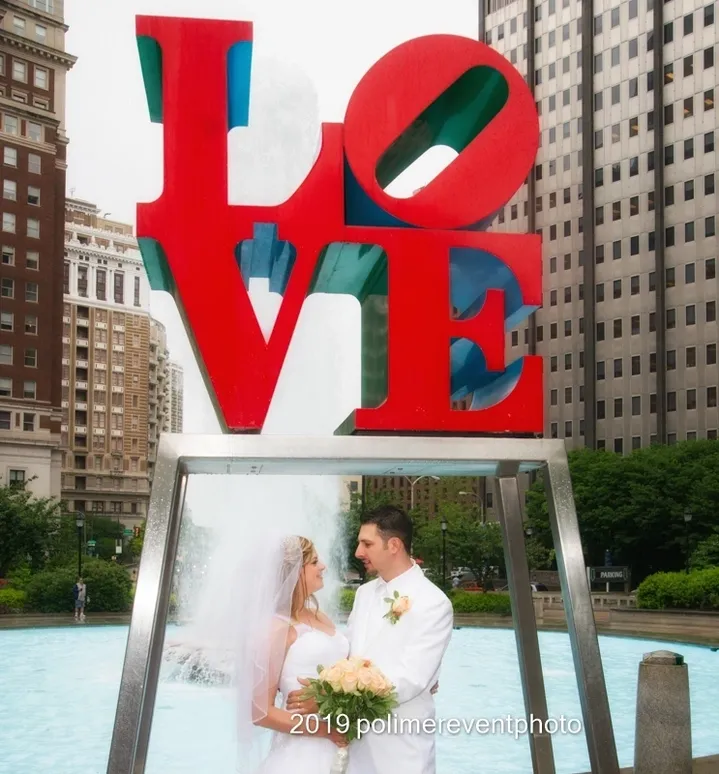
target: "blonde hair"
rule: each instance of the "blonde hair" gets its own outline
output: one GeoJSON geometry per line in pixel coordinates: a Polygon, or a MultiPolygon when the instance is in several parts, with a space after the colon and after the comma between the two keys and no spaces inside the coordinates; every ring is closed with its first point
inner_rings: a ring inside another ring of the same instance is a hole
{"type": "Polygon", "coordinates": [[[310,601],[314,604],[314,616],[318,617],[319,605],[314,594],[308,594],[303,570],[305,566],[314,560],[317,555],[316,549],[312,541],[302,536],[297,536],[296,539],[299,543],[299,548],[302,553],[302,569],[292,595],[290,616],[294,620],[298,620],[298,616],[307,606],[307,602],[310,601]]]}

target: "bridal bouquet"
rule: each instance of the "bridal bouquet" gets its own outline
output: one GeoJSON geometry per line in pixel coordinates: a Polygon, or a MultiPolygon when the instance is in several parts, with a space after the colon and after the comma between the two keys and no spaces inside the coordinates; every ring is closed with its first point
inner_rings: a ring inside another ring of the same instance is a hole
{"type": "MultiPolygon", "coordinates": [[[[374,721],[388,716],[398,703],[394,687],[385,676],[370,660],[356,657],[341,660],[329,667],[318,666],[318,678],[311,679],[304,692],[304,697],[314,699],[318,707],[318,715],[345,736],[350,742],[358,738],[360,721],[367,727],[374,721]]],[[[345,748],[338,751],[330,774],[346,771],[349,751],[345,748]]]]}

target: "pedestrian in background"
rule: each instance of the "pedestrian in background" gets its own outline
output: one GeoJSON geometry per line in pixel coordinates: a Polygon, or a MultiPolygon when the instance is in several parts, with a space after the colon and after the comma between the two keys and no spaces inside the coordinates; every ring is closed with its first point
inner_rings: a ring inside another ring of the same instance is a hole
{"type": "Polygon", "coordinates": [[[84,610],[85,608],[87,591],[86,586],[82,578],[78,577],[76,583],[73,588],[74,604],[74,616],[76,621],[85,621],[85,616],[84,610]]]}

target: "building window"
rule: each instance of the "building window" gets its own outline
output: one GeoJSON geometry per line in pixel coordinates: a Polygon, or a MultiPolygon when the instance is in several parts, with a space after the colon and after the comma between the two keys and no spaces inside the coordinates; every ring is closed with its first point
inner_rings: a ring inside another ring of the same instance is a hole
{"type": "Polygon", "coordinates": [[[3,198],[8,200],[15,201],[17,200],[17,183],[13,180],[4,179],[3,182],[3,198]]]}
{"type": "Polygon", "coordinates": [[[28,218],[27,223],[27,236],[31,238],[40,238],[40,220],[33,218],[28,218]]]}
{"type": "Polygon", "coordinates": [[[16,168],[18,159],[17,149],[6,146],[3,151],[3,159],[4,165],[16,168]]]}
{"type": "Polygon", "coordinates": [[[23,431],[28,432],[33,432],[35,429],[35,413],[23,413],[23,431]]]}
{"type": "Polygon", "coordinates": [[[77,284],[78,290],[78,295],[81,297],[88,297],[88,276],[89,268],[83,264],[78,267],[78,280],[77,284]]]}
{"type": "Polygon", "coordinates": [[[38,88],[45,90],[49,90],[49,72],[44,68],[39,67],[35,65],[34,72],[34,85],[38,88]]]}
{"type": "Polygon", "coordinates": [[[14,116],[3,114],[3,131],[8,134],[19,135],[19,126],[18,119],[14,116]]]}
{"type": "Polygon", "coordinates": [[[12,75],[13,79],[20,82],[27,83],[27,63],[13,59],[12,70],[12,75]]]}
{"type": "Polygon", "coordinates": [[[717,406],[717,389],[716,385],[711,387],[707,387],[707,407],[712,408],[717,406]]]}
{"type": "Polygon", "coordinates": [[[34,381],[25,381],[23,388],[23,398],[28,399],[35,399],[37,390],[37,383],[34,381]]]}
{"type": "Polygon", "coordinates": [[[0,365],[13,365],[13,350],[12,346],[6,345],[0,345],[0,365]]]}
{"type": "Polygon", "coordinates": [[[11,332],[14,330],[14,314],[11,312],[6,312],[2,311],[4,312],[0,312],[0,331],[4,331],[11,332]]]}
{"type": "Polygon", "coordinates": [[[114,272],[114,299],[116,303],[124,303],[124,274],[120,272],[114,272]]]}
{"type": "Polygon", "coordinates": [[[0,297],[14,299],[14,280],[9,278],[2,278],[0,281],[0,297]]]}
{"type": "Polygon", "coordinates": [[[26,302],[34,303],[38,303],[39,289],[38,283],[34,282],[26,282],[25,287],[25,298],[26,302]]]}
{"type": "Polygon", "coordinates": [[[0,377],[0,397],[12,397],[12,380],[7,377],[0,377]]]}
{"type": "Polygon", "coordinates": [[[41,156],[34,154],[28,154],[28,171],[32,174],[41,174],[42,169],[42,165],[41,156]]]}
{"type": "Polygon", "coordinates": [[[687,410],[695,410],[697,406],[696,395],[696,389],[688,389],[686,393],[686,406],[687,410]]]}
{"type": "Polygon", "coordinates": [[[26,479],[26,473],[24,470],[10,469],[9,474],[8,483],[10,488],[18,489],[22,489],[25,487],[26,479]]]}
{"type": "Polygon", "coordinates": [[[3,231],[7,233],[16,233],[16,217],[14,213],[9,213],[3,212],[3,231]]]}
{"type": "Polygon", "coordinates": [[[140,306],[140,277],[135,275],[134,280],[134,305],[138,307],[140,306]]]}
{"type": "Polygon", "coordinates": [[[25,367],[37,368],[37,350],[33,348],[25,349],[24,362],[25,367]]]}
{"type": "Polygon", "coordinates": [[[106,300],[106,270],[102,269],[96,269],[96,296],[98,300],[106,300]]]}
{"type": "Polygon", "coordinates": [[[39,270],[39,253],[36,251],[27,251],[26,256],[26,268],[29,270],[39,270]]]}
{"type": "Polygon", "coordinates": [[[37,335],[38,331],[38,323],[36,315],[26,315],[25,320],[25,333],[29,335],[37,335]]]}
{"type": "Polygon", "coordinates": [[[36,187],[28,186],[27,203],[33,206],[40,206],[40,194],[41,196],[40,188],[36,187]]]}

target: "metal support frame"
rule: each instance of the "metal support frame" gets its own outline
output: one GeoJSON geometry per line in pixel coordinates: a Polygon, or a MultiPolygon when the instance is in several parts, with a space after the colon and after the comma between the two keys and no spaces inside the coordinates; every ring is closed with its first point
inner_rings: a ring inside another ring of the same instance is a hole
{"type": "MultiPolygon", "coordinates": [[[[550,515],[591,764],[592,774],[620,774],[588,583],[586,578],[564,441],[558,440],[392,436],[285,437],[254,435],[162,435],[159,450],[107,770],[108,774],[144,774],[160,670],[171,585],[188,476],[194,474],[415,476],[421,475],[498,477],[498,497],[516,629],[526,710],[538,718],[546,718],[547,710],[524,544],[517,474],[545,469],[550,515]]],[[[554,767],[550,741],[535,735],[530,737],[534,774],[552,774],[554,767]]]]}
{"type": "Polygon", "coordinates": [[[496,483],[497,508],[502,532],[507,573],[526,713],[530,720],[529,739],[533,774],[555,774],[555,769],[551,737],[545,730],[548,712],[530,577],[525,545],[523,521],[516,463],[500,463],[496,483]],[[533,721],[541,721],[540,732],[533,721]]]}

